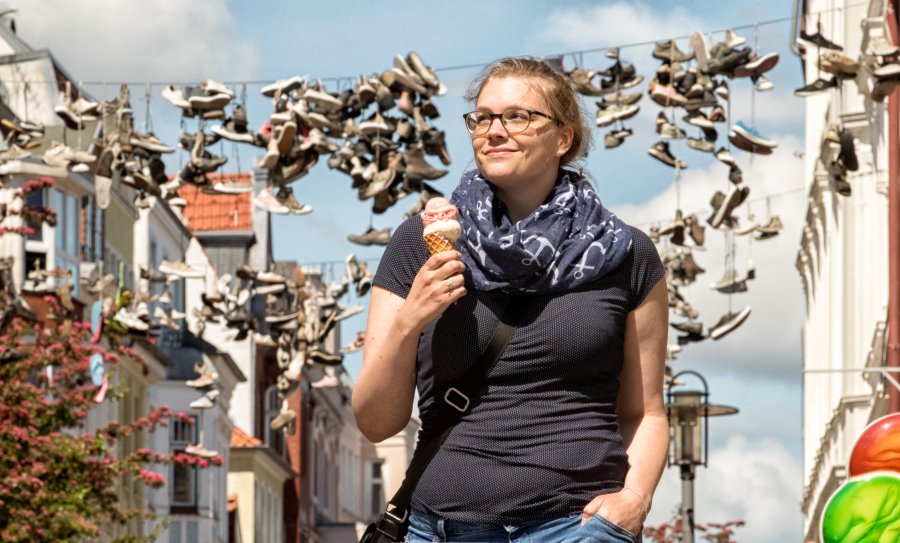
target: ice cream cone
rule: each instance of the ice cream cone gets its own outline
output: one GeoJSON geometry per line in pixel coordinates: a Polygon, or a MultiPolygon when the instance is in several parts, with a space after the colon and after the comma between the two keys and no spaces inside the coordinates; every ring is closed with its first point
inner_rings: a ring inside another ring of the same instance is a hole
{"type": "Polygon", "coordinates": [[[452,241],[441,235],[436,233],[430,233],[425,235],[424,236],[424,240],[431,255],[435,254],[442,251],[454,250],[454,244],[452,241]]]}

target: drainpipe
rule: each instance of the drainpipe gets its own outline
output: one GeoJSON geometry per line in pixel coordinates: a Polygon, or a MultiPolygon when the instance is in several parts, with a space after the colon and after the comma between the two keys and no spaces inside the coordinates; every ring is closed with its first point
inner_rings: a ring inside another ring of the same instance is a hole
{"type": "MultiPolygon", "coordinates": [[[[896,87],[888,99],[888,226],[889,290],[888,297],[887,332],[888,345],[886,367],[891,368],[900,368],[900,87],[896,87]]],[[[900,14],[900,0],[890,0],[886,7],[886,18],[891,40],[895,44],[900,43],[900,28],[898,28],[898,14],[900,14]]],[[[900,391],[891,385],[888,389],[888,413],[900,412],[900,391]]]]}

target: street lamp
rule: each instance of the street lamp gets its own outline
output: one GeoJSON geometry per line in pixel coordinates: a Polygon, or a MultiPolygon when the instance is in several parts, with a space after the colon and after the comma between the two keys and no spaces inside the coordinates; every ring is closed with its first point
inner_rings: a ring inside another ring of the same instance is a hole
{"type": "Polygon", "coordinates": [[[708,403],[709,393],[707,382],[698,372],[686,370],[674,375],[668,383],[666,405],[669,422],[670,443],[669,466],[678,465],[681,473],[682,489],[681,517],[682,521],[681,543],[694,543],[694,501],[693,482],[696,474],[695,467],[701,465],[705,467],[707,463],[709,434],[708,429],[708,418],[712,416],[729,415],[737,413],[739,409],[729,406],[708,403]],[[702,384],[703,390],[685,390],[673,391],[673,387],[684,383],[677,378],[686,375],[694,375],[702,384]]]}

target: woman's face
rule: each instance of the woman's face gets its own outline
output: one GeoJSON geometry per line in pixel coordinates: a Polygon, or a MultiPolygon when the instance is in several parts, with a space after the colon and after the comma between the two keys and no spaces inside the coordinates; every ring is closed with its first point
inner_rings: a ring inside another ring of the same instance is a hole
{"type": "MultiPolygon", "coordinates": [[[[510,188],[514,186],[524,186],[549,179],[555,182],[561,156],[567,151],[572,141],[572,129],[559,127],[554,121],[534,114],[526,131],[509,135],[499,118],[494,119],[487,133],[471,137],[475,161],[480,171],[489,181],[502,188],[510,188]]],[[[499,114],[510,108],[523,108],[551,115],[537,87],[538,83],[527,79],[508,77],[487,80],[476,102],[476,110],[488,113],[499,114]]]]}

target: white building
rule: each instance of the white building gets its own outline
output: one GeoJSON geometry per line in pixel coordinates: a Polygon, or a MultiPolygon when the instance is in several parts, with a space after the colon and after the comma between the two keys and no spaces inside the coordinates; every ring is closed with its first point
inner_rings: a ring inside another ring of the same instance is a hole
{"type": "MultiPolygon", "coordinates": [[[[881,103],[871,98],[875,80],[870,69],[875,57],[868,53],[872,42],[883,36],[892,41],[885,16],[886,3],[881,0],[862,3],[844,0],[810,0],[802,2],[804,11],[798,14],[797,36],[802,30],[808,37],[817,33],[842,46],[844,55],[864,63],[856,78],[845,80],[839,89],[824,90],[806,98],[806,183],[808,199],[796,265],[803,282],[807,302],[803,341],[804,392],[803,435],[804,487],[802,501],[805,541],[820,542],[819,525],[825,502],[847,477],[847,467],[852,447],[867,423],[887,413],[887,398],[895,393],[881,369],[886,365],[885,336],[889,296],[888,219],[888,191],[898,191],[897,180],[889,177],[890,164],[900,159],[889,155],[889,130],[888,104],[897,94],[881,103]],[[852,132],[859,170],[846,172],[851,194],[842,196],[837,190],[842,182],[828,168],[839,157],[840,145],[826,140],[826,131],[833,126],[852,132]]],[[[817,57],[825,52],[804,39],[796,42],[805,46],[803,54],[807,84],[829,75],[818,69],[817,57]]]]}

